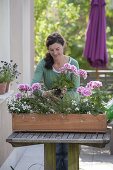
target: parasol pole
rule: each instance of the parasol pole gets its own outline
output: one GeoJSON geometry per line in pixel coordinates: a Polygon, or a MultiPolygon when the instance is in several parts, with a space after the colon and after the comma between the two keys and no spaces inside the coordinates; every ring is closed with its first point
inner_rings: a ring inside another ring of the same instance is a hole
{"type": "Polygon", "coordinates": [[[97,82],[99,79],[99,75],[98,68],[96,68],[96,78],[97,82]]]}

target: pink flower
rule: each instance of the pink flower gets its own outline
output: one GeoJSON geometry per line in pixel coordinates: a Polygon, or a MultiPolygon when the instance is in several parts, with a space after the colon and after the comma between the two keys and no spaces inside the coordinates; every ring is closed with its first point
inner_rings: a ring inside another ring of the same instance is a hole
{"type": "Polygon", "coordinates": [[[66,75],[67,71],[72,72],[75,76],[79,76],[79,74],[76,66],[74,65],[72,65],[68,63],[64,64],[64,66],[60,68],[61,73],[65,73],[66,75]]]}
{"type": "Polygon", "coordinates": [[[85,87],[83,91],[82,90],[82,95],[85,96],[91,96],[92,94],[92,92],[90,88],[85,87]]]}
{"type": "Polygon", "coordinates": [[[79,75],[85,79],[87,78],[87,71],[83,70],[84,69],[79,69],[78,72],[79,75]]]}
{"type": "Polygon", "coordinates": [[[71,65],[70,68],[71,71],[73,72],[77,70],[77,67],[73,65],[71,65]]]}
{"type": "Polygon", "coordinates": [[[58,70],[62,73],[63,73],[67,70],[63,67],[62,67],[58,70]]]}
{"type": "Polygon", "coordinates": [[[82,94],[82,92],[83,92],[85,87],[81,86],[77,88],[77,92],[80,94],[82,94]]]}
{"type": "Polygon", "coordinates": [[[79,76],[79,74],[78,70],[74,70],[74,72],[73,72],[75,76],[79,76]]]}
{"type": "Polygon", "coordinates": [[[17,100],[22,98],[22,94],[21,93],[17,93],[15,96],[17,100]]]}
{"type": "Polygon", "coordinates": [[[92,94],[92,93],[91,89],[86,87],[81,86],[77,88],[77,92],[83,96],[91,96],[92,94]]]}
{"type": "Polygon", "coordinates": [[[36,83],[32,84],[32,89],[33,91],[37,90],[41,90],[41,84],[39,83],[36,83]]]}
{"type": "Polygon", "coordinates": [[[91,82],[87,83],[86,87],[89,88],[93,89],[98,88],[102,86],[102,82],[98,81],[89,81],[91,82]]]}
{"type": "Polygon", "coordinates": [[[65,63],[63,67],[66,69],[71,69],[71,64],[67,63],[65,63]]]}
{"type": "Polygon", "coordinates": [[[24,92],[31,91],[31,87],[27,84],[20,84],[19,83],[18,88],[20,91],[26,91],[24,92]]]}
{"type": "Polygon", "coordinates": [[[63,65],[64,66],[59,69],[61,72],[61,73],[65,73],[66,74],[69,69],[71,72],[71,65],[68,63],[66,63],[63,65]]]}

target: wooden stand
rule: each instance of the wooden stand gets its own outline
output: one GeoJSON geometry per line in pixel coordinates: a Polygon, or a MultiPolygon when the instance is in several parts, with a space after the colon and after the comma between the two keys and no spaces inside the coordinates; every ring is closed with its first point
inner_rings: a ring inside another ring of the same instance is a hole
{"type": "Polygon", "coordinates": [[[110,139],[110,134],[109,132],[105,133],[66,133],[68,132],[62,133],[50,133],[29,132],[31,133],[25,132],[13,132],[7,139],[6,141],[12,144],[12,146],[24,146],[36,144],[40,143],[44,144],[44,170],[56,170],[56,143],[67,143],[68,145],[68,170],[79,170],[79,145],[89,144],[99,146],[105,147],[106,144],[109,143],[110,139]]]}

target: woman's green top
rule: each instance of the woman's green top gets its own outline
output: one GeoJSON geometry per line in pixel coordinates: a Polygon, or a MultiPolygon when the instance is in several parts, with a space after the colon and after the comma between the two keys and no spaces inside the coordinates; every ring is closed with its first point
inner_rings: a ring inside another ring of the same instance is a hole
{"type": "MultiPolygon", "coordinates": [[[[54,81],[61,73],[57,71],[54,69],[46,69],[45,66],[45,61],[43,58],[38,64],[36,68],[32,82],[32,84],[37,82],[41,83],[39,82],[43,82],[46,89],[47,90],[51,90],[53,86],[53,81],[54,83],[53,79],[54,81]]],[[[74,97],[74,96],[78,98],[79,98],[78,93],[76,93],[76,89],[80,86],[80,77],[78,76],[73,76],[74,88],[70,90],[69,89],[68,95],[69,93],[72,98],[74,97]]],[[[69,62],[71,65],[75,65],[79,70],[79,66],[77,61],[71,57],[70,56],[69,62]]]]}

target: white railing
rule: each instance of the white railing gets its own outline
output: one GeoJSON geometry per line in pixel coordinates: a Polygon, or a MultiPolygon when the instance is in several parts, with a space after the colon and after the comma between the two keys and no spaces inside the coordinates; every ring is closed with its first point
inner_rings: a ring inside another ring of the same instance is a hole
{"type": "Polygon", "coordinates": [[[113,70],[97,70],[99,71],[95,70],[86,70],[88,74],[88,76],[86,80],[81,79],[81,84],[85,84],[90,81],[93,80],[97,80],[102,81],[103,85],[103,87],[104,87],[109,91],[113,92],[113,70]]]}

